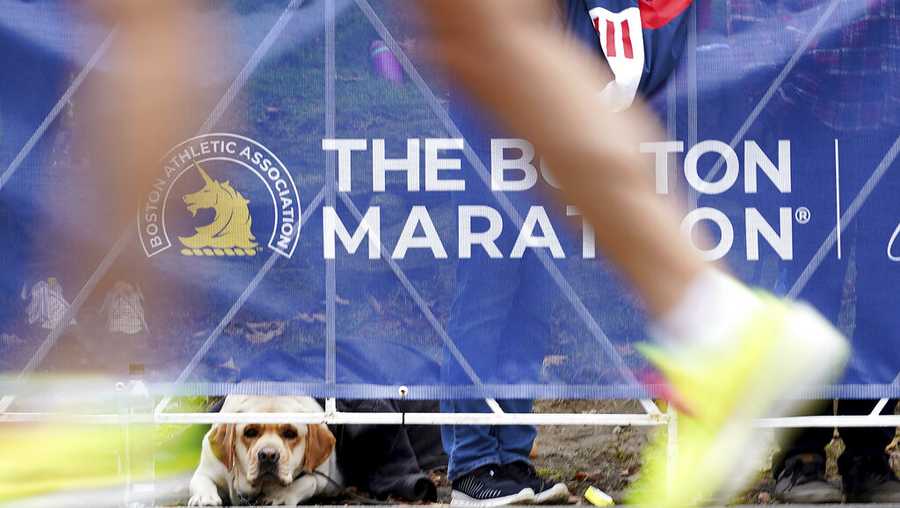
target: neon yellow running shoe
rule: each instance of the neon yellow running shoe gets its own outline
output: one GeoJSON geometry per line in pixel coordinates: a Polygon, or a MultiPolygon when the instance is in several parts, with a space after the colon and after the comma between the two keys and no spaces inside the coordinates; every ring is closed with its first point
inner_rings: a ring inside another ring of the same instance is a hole
{"type": "Polygon", "coordinates": [[[639,349],[665,378],[668,397],[680,410],[677,422],[677,446],[668,451],[665,432],[660,432],[644,452],[642,473],[627,495],[628,504],[668,507],[694,506],[711,500],[728,502],[756,475],[764,452],[753,424],[754,419],[766,416],[785,416],[797,413],[805,404],[798,396],[808,389],[832,382],[841,374],[849,354],[848,341],[809,305],[761,296],[757,307],[748,311],[746,320],[735,328],[736,338],[716,348],[691,344],[671,350],[643,344],[639,349]],[[666,463],[669,454],[673,463],[666,463]]]}

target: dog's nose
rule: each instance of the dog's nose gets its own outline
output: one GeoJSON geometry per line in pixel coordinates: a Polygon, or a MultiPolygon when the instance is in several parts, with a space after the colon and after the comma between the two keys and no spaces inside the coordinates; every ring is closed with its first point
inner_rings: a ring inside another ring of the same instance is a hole
{"type": "Polygon", "coordinates": [[[269,464],[277,463],[280,457],[279,453],[276,449],[267,447],[262,449],[258,453],[258,459],[260,463],[269,464]]]}

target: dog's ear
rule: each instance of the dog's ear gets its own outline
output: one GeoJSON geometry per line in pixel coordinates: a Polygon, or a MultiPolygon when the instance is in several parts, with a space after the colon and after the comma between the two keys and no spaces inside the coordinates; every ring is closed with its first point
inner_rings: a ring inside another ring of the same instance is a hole
{"type": "Polygon", "coordinates": [[[232,471],[234,466],[235,444],[235,424],[217,424],[213,426],[212,431],[209,435],[210,446],[213,453],[218,460],[223,463],[228,471],[232,471]]]}
{"type": "Polygon", "coordinates": [[[308,472],[312,472],[327,460],[334,449],[336,441],[335,437],[325,424],[309,424],[304,461],[304,469],[308,472]]]}

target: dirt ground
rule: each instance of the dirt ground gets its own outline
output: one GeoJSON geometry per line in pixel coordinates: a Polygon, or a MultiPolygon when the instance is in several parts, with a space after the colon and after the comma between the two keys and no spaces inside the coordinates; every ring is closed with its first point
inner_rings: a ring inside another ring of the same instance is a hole
{"type": "MultiPolygon", "coordinates": [[[[609,494],[619,503],[627,487],[640,471],[640,451],[651,435],[662,429],[636,426],[561,426],[540,426],[533,457],[534,464],[541,475],[557,481],[564,481],[572,493],[571,504],[587,504],[583,497],[584,491],[590,486],[594,486],[609,494]]],[[[638,401],[538,401],[535,412],[550,413],[572,412],[620,414],[625,413],[643,413],[638,401]]],[[[731,502],[735,504],[773,504],[772,491],[774,484],[771,472],[771,460],[777,450],[772,431],[762,429],[759,435],[759,446],[769,449],[767,463],[761,468],[758,479],[751,488],[731,502]]],[[[835,437],[825,450],[828,456],[827,479],[836,484],[840,483],[836,461],[843,449],[843,443],[836,432],[835,437]]],[[[439,487],[439,502],[449,502],[450,489],[444,471],[436,471],[431,475],[439,487]]],[[[897,439],[888,447],[895,472],[900,473],[900,452],[897,439]]],[[[351,496],[343,500],[351,505],[360,501],[351,496]]]]}
{"type": "MultiPolygon", "coordinates": [[[[536,444],[535,465],[539,472],[549,478],[567,483],[571,492],[580,500],[585,488],[595,486],[617,499],[639,470],[640,451],[653,430],[645,427],[609,426],[541,426],[536,444]]],[[[643,413],[642,407],[635,401],[539,401],[536,408],[538,412],[620,413],[643,413]]]]}
{"type": "MultiPolygon", "coordinates": [[[[541,473],[551,478],[566,482],[573,494],[572,502],[586,503],[581,496],[588,486],[595,486],[618,500],[627,486],[636,476],[640,468],[640,450],[655,429],[639,427],[545,426],[540,428],[536,449],[535,465],[541,473]]],[[[537,403],[537,412],[623,413],[639,413],[643,411],[636,401],[542,401],[537,403]]],[[[760,478],[750,490],[733,501],[742,504],[773,504],[771,490],[774,485],[770,468],[770,463],[760,473],[760,478]]],[[[843,444],[837,434],[827,448],[828,461],[827,474],[829,480],[838,483],[840,478],[837,472],[836,460],[843,449],[843,444]]],[[[770,460],[776,450],[771,431],[760,430],[759,445],[770,449],[770,460]]],[[[891,459],[895,472],[900,471],[900,455],[896,438],[889,448],[891,459]]]]}

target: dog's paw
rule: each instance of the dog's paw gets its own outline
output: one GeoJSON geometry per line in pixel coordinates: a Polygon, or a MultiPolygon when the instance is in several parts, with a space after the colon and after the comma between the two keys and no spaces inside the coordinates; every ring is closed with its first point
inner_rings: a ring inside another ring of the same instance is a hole
{"type": "Polygon", "coordinates": [[[193,507],[196,506],[223,506],[222,500],[217,493],[212,493],[210,494],[198,494],[191,497],[187,505],[193,507]]]}

